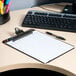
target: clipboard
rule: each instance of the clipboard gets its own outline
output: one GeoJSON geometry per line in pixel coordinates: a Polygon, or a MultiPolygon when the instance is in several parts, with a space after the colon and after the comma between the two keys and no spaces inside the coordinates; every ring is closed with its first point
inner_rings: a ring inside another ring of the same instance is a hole
{"type": "Polygon", "coordinates": [[[74,47],[74,46],[70,44],[64,42],[56,39],[51,36],[48,35],[38,31],[31,29],[30,30],[23,32],[13,37],[7,39],[3,41],[3,43],[19,51],[20,52],[21,52],[39,61],[43,63],[47,63],[53,60],[66,53],[75,48],[74,47]]]}

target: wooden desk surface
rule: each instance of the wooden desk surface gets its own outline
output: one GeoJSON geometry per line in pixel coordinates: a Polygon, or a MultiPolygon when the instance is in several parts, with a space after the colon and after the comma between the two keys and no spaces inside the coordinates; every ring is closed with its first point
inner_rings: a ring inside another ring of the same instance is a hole
{"type": "MultiPolygon", "coordinates": [[[[12,36],[14,33],[14,28],[17,27],[18,27],[24,30],[24,31],[29,29],[31,28],[27,28],[21,27],[21,23],[22,23],[24,17],[28,10],[31,10],[29,9],[24,10],[26,9],[22,10],[14,11],[10,12],[10,17],[11,17],[10,21],[3,25],[0,25],[0,67],[2,67],[8,65],[20,63],[41,63],[36,60],[32,58],[17,51],[12,48],[9,48],[11,47],[5,45],[5,44],[2,43],[3,40],[8,38],[12,36]]],[[[67,70],[75,74],[76,74],[76,33],[69,32],[55,31],[53,30],[35,29],[44,33],[46,32],[44,31],[49,31],[57,35],[64,36],[62,37],[66,38],[66,41],[65,42],[69,43],[75,46],[75,49],[70,51],[70,52],[67,53],[48,63],[47,64],[56,66],[67,70]]],[[[35,7],[36,8],[32,8],[30,9],[38,10],[42,10],[41,8],[35,7]]]]}

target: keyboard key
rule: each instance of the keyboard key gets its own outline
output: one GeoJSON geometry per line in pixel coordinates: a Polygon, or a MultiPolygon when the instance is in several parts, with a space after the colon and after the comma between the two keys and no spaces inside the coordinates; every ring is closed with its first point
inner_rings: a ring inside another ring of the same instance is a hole
{"type": "Polygon", "coordinates": [[[62,17],[67,18],[76,18],[76,16],[69,15],[65,15],[62,17]]]}
{"type": "Polygon", "coordinates": [[[47,15],[47,13],[45,13],[35,12],[35,15],[47,15]]]}
{"type": "Polygon", "coordinates": [[[49,14],[49,16],[61,17],[61,15],[57,14],[49,14]]]}

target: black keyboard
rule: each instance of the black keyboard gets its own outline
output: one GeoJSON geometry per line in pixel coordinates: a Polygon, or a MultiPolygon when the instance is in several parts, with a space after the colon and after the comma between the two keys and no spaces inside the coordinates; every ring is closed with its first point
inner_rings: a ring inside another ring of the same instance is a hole
{"type": "Polygon", "coordinates": [[[29,10],[22,23],[23,28],[24,27],[29,27],[43,29],[55,30],[64,31],[72,32],[76,32],[76,15],[74,14],[69,14],[61,13],[49,12],[45,12],[41,11],[31,10],[30,12],[29,10]]]}

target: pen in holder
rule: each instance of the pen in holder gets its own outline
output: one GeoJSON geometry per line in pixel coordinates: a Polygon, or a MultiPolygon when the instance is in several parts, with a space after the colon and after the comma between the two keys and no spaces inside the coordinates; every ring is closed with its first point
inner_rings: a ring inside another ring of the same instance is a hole
{"type": "Polygon", "coordinates": [[[8,11],[7,13],[6,13],[2,15],[0,13],[0,25],[1,25],[9,21],[10,20],[10,16],[8,11]]]}
{"type": "Polygon", "coordinates": [[[11,4],[11,0],[0,0],[0,25],[5,23],[9,21],[10,20],[9,9],[11,4]]]}

